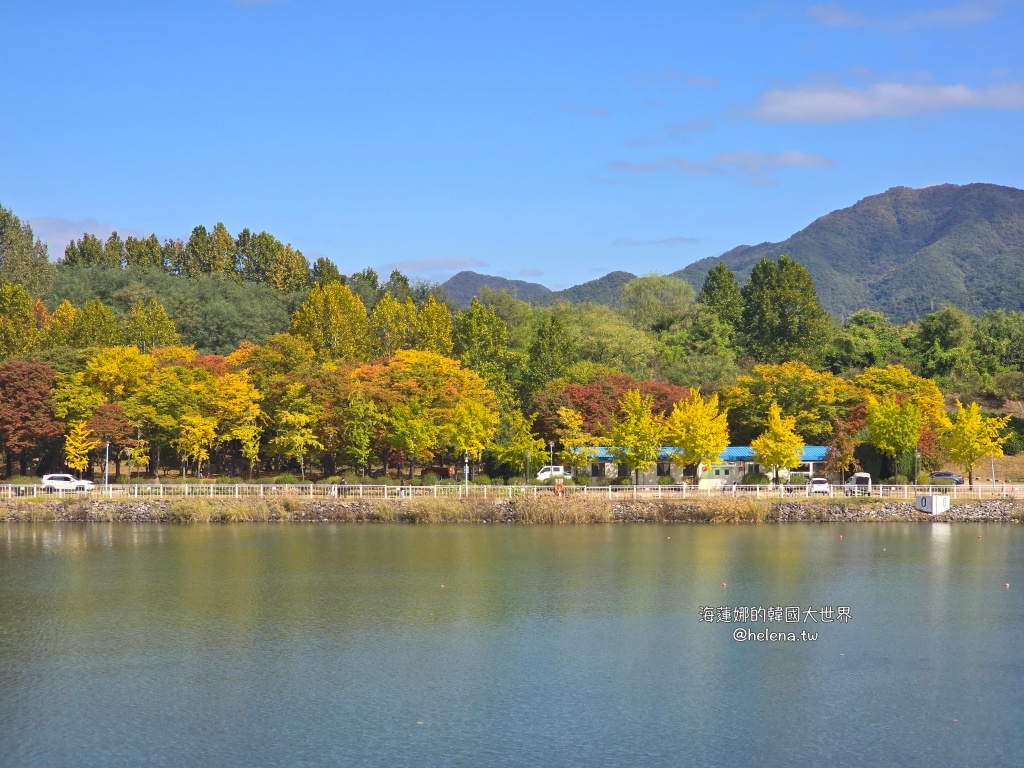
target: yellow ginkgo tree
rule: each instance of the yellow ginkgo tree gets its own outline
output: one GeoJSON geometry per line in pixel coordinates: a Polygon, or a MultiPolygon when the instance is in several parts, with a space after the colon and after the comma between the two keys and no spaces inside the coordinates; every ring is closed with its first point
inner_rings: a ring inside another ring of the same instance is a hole
{"type": "Polygon", "coordinates": [[[87,469],[90,463],[90,453],[99,446],[99,441],[91,438],[92,432],[86,425],[85,421],[79,421],[74,424],[65,439],[65,459],[67,466],[76,471],[80,478],[83,471],[87,469]]]}
{"type": "Polygon", "coordinates": [[[773,402],[769,407],[766,430],[751,442],[751,447],[758,462],[773,472],[775,482],[778,483],[779,470],[796,468],[800,463],[804,444],[802,439],[796,431],[796,417],[782,417],[779,405],[773,402]]]}
{"type": "Polygon", "coordinates": [[[729,434],[726,410],[719,410],[718,395],[713,395],[705,401],[697,388],[692,391],[690,399],[678,401],[666,422],[666,442],[677,450],[672,460],[681,466],[696,465],[697,479],[701,478],[702,464],[716,462],[729,443],[729,434]]]}
{"type": "Polygon", "coordinates": [[[986,456],[997,458],[1003,455],[1002,446],[1009,437],[1004,431],[1009,421],[1009,417],[987,417],[983,416],[977,403],[972,401],[966,408],[957,400],[957,410],[940,435],[940,444],[946,451],[951,461],[964,467],[969,479],[969,484],[973,486],[973,471],[979,459],[986,456]]]}

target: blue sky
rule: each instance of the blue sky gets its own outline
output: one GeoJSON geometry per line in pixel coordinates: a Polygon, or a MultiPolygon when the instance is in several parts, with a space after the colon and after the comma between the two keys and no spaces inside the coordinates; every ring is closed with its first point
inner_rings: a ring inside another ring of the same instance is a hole
{"type": "Polygon", "coordinates": [[[782,240],[825,213],[896,185],[985,182],[1024,187],[1024,9],[1020,2],[780,3],[582,2],[320,2],[312,0],[58,3],[42,0],[5,7],[0,55],[7,107],[1,123],[0,203],[30,222],[57,258],[70,237],[88,231],[184,237],[198,224],[267,230],[313,257],[325,254],[345,273],[368,267],[442,281],[462,268],[564,288],[618,269],[665,273],[744,243],[782,240]]]}

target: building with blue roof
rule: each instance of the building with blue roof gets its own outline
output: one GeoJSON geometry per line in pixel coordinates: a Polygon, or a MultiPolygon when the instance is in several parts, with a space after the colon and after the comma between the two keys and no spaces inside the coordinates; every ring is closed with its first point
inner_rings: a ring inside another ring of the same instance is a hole
{"type": "MultiPolygon", "coordinates": [[[[768,473],[756,460],[751,446],[729,446],[721,453],[717,462],[701,466],[698,485],[701,489],[712,489],[740,483],[744,475],[750,472],[768,473]]],[[[672,461],[677,449],[670,447],[662,447],[656,467],[641,473],[640,484],[656,484],[660,478],[670,476],[677,482],[683,482],[684,470],[672,461]]],[[[806,445],[801,454],[801,464],[793,470],[779,470],[780,479],[788,479],[790,474],[799,474],[811,477],[821,474],[828,450],[827,446],[806,445]]],[[[632,472],[624,465],[616,464],[608,447],[603,446],[598,448],[591,467],[591,477],[612,479],[632,477],[632,472]]],[[[685,474],[693,481],[694,470],[691,466],[685,474]]]]}

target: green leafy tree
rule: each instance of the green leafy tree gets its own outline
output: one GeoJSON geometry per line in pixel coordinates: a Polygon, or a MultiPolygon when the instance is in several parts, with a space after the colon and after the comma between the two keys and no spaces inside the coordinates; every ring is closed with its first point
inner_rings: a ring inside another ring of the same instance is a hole
{"type": "Polygon", "coordinates": [[[156,347],[178,345],[181,341],[173,323],[162,306],[154,298],[146,302],[135,302],[125,323],[125,342],[136,346],[143,352],[147,352],[156,347]]]}
{"type": "Polygon", "coordinates": [[[313,282],[323,285],[332,282],[346,282],[335,263],[324,257],[318,257],[315,261],[311,269],[311,278],[313,282]]]}
{"type": "Polygon", "coordinates": [[[90,233],[84,233],[82,238],[78,241],[72,240],[65,249],[64,263],[70,266],[104,266],[104,252],[103,243],[94,235],[90,233]]]}
{"type": "Polygon", "coordinates": [[[885,456],[894,461],[903,454],[916,449],[921,436],[922,417],[920,408],[912,399],[906,399],[900,404],[894,394],[879,400],[871,395],[868,399],[866,421],[869,442],[873,445],[885,456]]]}
{"type": "Polygon", "coordinates": [[[356,361],[364,359],[368,350],[369,322],[365,306],[346,284],[332,282],[324,286],[314,285],[305,301],[293,315],[290,332],[307,340],[320,358],[340,361],[356,361]]]}
{"type": "Polygon", "coordinates": [[[122,269],[125,259],[125,244],[116,231],[113,231],[104,244],[102,257],[102,261],[99,266],[116,269],[122,269]]]}
{"type": "Polygon", "coordinates": [[[453,349],[452,326],[452,316],[446,305],[437,301],[433,296],[429,296],[419,309],[416,321],[416,347],[421,350],[431,352],[448,357],[452,355],[453,349]]]}
{"type": "Polygon", "coordinates": [[[32,348],[37,340],[36,320],[33,311],[34,301],[22,285],[5,282],[0,284],[0,359],[5,359],[22,353],[32,348]]]}
{"type": "Polygon", "coordinates": [[[957,400],[957,411],[940,435],[940,443],[947,452],[951,461],[963,467],[968,474],[969,484],[973,486],[973,471],[979,459],[986,456],[997,458],[1003,455],[1003,445],[1011,436],[1004,432],[1011,417],[983,417],[977,402],[971,402],[966,408],[957,400]]]}
{"type": "Polygon", "coordinates": [[[271,287],[280,292],[294,292],[299,291],[307,287],[310,281],[310,271],[308,262],[302,253],[288,244],[278,251],[267,276],[267,282],[271,287]]]}
{"type": "Polygon", "coordinates": [[[415,343],[417,331],[417,310],[410,297],[400,304],[389,294],[385,294],[374,308],[370,316],[370,324],[376,344],[374,351],[375,355],[389,357],[399,350],[412,348],[415,343]]]}
{"type": "Polygon", "coordinates": [[[625,284],[620,291],[619,305],[622,311],[634,326],[645,331],[657,333],[667,330],[690,310],[694,300],[694,290],[685,280],[663,275],[652,274],[637,278],[625,284]]]}
{"type": "Polygon", "coordinates": [[[720,411],[717,394],[704,400],[698,387],[692,391],[689,399],[678,402],[666,420],[666,442],[677,449],[672,461],[682,466],[696,465],[698,480],[701,474],[702,465],[716,462],[729,443],[729,432],[726,411],[720,411]]]}
{"type": "Polygon", "coordinates": [[[714,311],[718,318],[731,329],[735,329],[741,321],[743,308],[743,299],[733,271],[723,262],[719,262],[708,272],[698,297],[698,303],[714,311]]]}
{"type": "Polygon", "coordinates": [[[127,268],[144,269],[157,269],[161,270],[165,268],[164,255],[163,250],[157,237],[154,233],[147,238],[136,238],[130,235],[125,242],[125,264],[127,268]]]}
{"type": "Polygon", "coordinates": [[[0,283],[20,284],[32,296],[43,296],[49,293],[54,280],[55,268],[49,261],[46,244],[35,238],[29,222],[22,222],[9,210],[0,205],[0,283]]]}
{"type": "Polygon", "coordinates": [[[751,447],[758,462],[773,472],[777,484],[780,469],[792,469],[799,465],[804,444],[802,439],[796,431],[796,419],[792,417],[783,417],[778,404],[772,403],[769,408],[766,427],[763,433],[751,442],[751,447]]]}
{"type": "Polygon", "coordinates": [[[299,461],[301,477],[304,481],[304,461],[311,449],[322,449],[323,445],[316,436],[313,415],[299,411],[290,411],[282,410],[277,413],[275,419],[277,427],[277,435],[270,441],[284,455],[299,461]]]}
{"type": "Polygon", "coordinates": [[[634,483],[639,485],[639,472],[648,470],[656,464],[665,436],[665,427],[664,418],[653,411],[653,397],[642,395],[638,389],[628,390],[620,402],[621,417],[614,424],[609,435],[612,444],[610,452],[614,460],[629,467],[634,473],[634,483]]]}
{"type": "Polygon", "coordinates": [[[533,424],[536,414],[527,417],[516,409],[505,414],[502,420],[501,436],[496,451],[496,456],[500,462],[514,466],[518,465],[523,468],[524,478],[529,483],[530,458],[543,455],[545,447],[544,441],[536,437],[533,432],[533,424]]]}
{"type": "Polygon", "coordinates": [[[597,452],[596,438],[584,431],[584,417],[580,412],[567,407],[557,409],[560,425],[557,431],[558,442],[562,447],[558,455],[563,464],[572,467],[574,476],[578,476],[579,467],[587,468],[596,456],[597,452]]]}
{"type": "Polygon", "coordinates": [[[386,417],[388,425],[388,440],[392,447],[403,452],[409,464],[409,480],[413,478],[415,467],[418,462],[429,460],[437,450],[442,430],[442,426],[431,412],[418,397],[413,397],[392,406],[386,417]]]}
{"type": "Polygon", "coordinates": [[[765,257],[755,264],[749,280],[741,292],[744,303],[741,325],[744,346],[758,362],[780,363],[791,360],[805,362],[813,366],[821,362],[832,331],[832,322],[819,302],[812,278],[804,267],[783,254],[776,263],[765,257]]]}

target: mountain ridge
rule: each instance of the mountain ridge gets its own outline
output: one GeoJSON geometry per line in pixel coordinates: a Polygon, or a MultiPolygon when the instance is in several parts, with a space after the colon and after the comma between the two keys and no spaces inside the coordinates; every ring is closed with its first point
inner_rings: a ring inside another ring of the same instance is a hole
{"type": "MultiPolygon", "coordinates": [[[[762,257],[775,258],[784,253],[804,265],[813,277],[822,306],[839,318],[861,309],[879,310],[897,322],[912,320],[946,303],[976,313],[992,309],[1024,310],[1024,190],[982,182],[964,185],[944,184],[917,189],[897,186],[821,216],[782,242],[737,246],[720,255],[703,258],[669,274],[686,280],[699,290],[708,271],[721,261],[735,271],[740,282],[745,282],[754,264],[762,257]]],[[[598,279],[555,292],[542,285],[463,271],[444,283],[453,299],[466,306],[482,285],[498,290],[512,286],[518,298],[547,306],[559,301],[604,303],[614,307],[620,288],[635,275],[615,270],[598,279]]]]}

